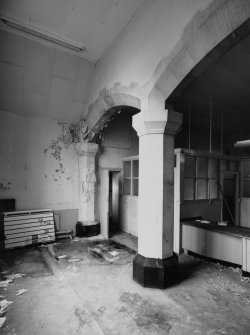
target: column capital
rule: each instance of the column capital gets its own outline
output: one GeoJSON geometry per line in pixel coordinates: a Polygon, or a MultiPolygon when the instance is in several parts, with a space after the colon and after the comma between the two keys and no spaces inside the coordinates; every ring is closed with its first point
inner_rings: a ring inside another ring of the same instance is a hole
{"type": "Polygon", "coordinates": [[[160,118],[154,119],[153,113],[149,120],[148,116],[149,114],[145,114],[141,112],[133,116],[133,128],[136,130],[139,137],[144,135],[153,134],[167,134],[174,135],[181,129],[182,123],[182,118],[183,120],[182,114],[174,111],[168,110],[164,110],[164,113],[162,113],[160,118]]]}
{"type": "Polygon", "coordinates": [[[84,142],[80,143],[76,143],[76,150],[79,156],[85,155],[90,156],[95,156],[97,153],[99,148],[98,144],[94,143],[84,142]]]}

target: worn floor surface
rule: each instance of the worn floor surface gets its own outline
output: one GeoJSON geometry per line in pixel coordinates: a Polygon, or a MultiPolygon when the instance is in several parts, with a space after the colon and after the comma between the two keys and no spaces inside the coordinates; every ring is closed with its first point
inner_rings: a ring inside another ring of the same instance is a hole
{"type": "Polygon", "coordinates": [[[27,248],[22,250],[22,257],[17,257],[19,268],[15,268],[15,262],[6,263],[6,258],[2,259],[0,264],[2,269],[5,273],[18,270],[26,273],[26,277],[18,279],[4,291],[0,292],[8,300],[13,302],[7,313],[7,320],[0,330],[1,334],[31,335],[84,334],[88,335],[105,334],[119,334],[123,335],[134,334],[212,334],[250,334],[250,283],[241,280],[241,273],[236,269],[228,268],[215,264],[197,260],[189,256],[181,255],[179,262],[179,277],[175,286],[164,290],[147,289],[140,286],[132,280],[132,261],[134,254],[130,248],[126,248],[113,241],[78,239],[80,240],[68,240],[40,250],[27,248]],[[29,261],[35,266],[31,254],[35,255],[39,277],[34,277],[33,271],[29,271],[29,261]],[[22,288],[29,290],[22,295],[16,296],[17,291],[22,288]],[[47,263],[42,274],[40,263],[47,263]],[[48,269],[53,269],[53,275],[48,269]]]}

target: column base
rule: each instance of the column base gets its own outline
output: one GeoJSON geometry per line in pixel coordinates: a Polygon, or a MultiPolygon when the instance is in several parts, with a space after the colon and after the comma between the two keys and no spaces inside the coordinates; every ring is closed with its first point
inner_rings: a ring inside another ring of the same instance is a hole
{"type": "Polygon", "coordinates": [[[177,280],[178,258],[175,254],[171,257],[163,259],[149,258],[144,257],[137,253],[133,261],[133,279],[141,285],[145,287],[154,288],[158,288],[163,289],[172,284],[177,280]]]}
{"type": "Polygon", "coordinates": [[[100,223],[97,221],[78,221],[76,225],[76,236],[81,237],[89,237],[96,236],[100,234],[100,223]]]}

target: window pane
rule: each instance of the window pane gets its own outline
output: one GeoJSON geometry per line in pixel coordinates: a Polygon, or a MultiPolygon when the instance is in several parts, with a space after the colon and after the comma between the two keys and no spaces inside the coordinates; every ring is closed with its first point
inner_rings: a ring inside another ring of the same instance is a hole
{"type": "Polygon", "coordinates": [[[138,196],[138,179],[133,179],[133,194],[134,196],[138,196]]]}
{"type": "Polygon", "coordinates": [[[238,169],[238,162],[232,161],[230,161],[229,166],[229,170],[232,171],[237,171],[238,169]]]}
{"type": "Polygon", "coordinates": [[[232,178],[226,178],[228,179],[223,179],[223,192],[224,196],[229,197],[227,196],[233,197],[235,193],[235,180],[232,178]]]}
{"type": "Polygon", "coordinates": [[[188,178],[190,179],[184,179],[184,200],[194,200],[194,179],[188,178]]]}
{"type": "Polygon", "coordinates": [[[124,168],[123,174],[124,172],[124,177],[131,177],[131,161],[125,161],[124,164],[123,168],[124,168]]]}
{"type": "Polygon", "coordinates": [[[133,163],[133,177],[138,177],[139,175],[139,160],[134,160],[133,163]]]}
{"type": "Polygon", "coordinates": [[[200,199],[207,199],[207,180],[205,179],[199,179],[201,180],[197,180],[197,197],[198,201],[200,199]]]}
{"type": "Polygon", "coordinates": [[[228,169],[228,161],[226,160],[221,160],[220,165],[220,170],[223,171],[227,171],[228,169]]]}
{"type": "Polygon", "coordinates": [[[211,180],[210,181],[210,198],[213,199],[217,198],[219,197],[218,186],[217,180],[213,179],[211,180]]]}
{"type": "Polygon", "coordinates": [[[124,178],[123,187],[123,194],[126,195],[131,195],[131,179],[127,178],[125,180],[124,178]]]}
{"type": "Polygon", "coordinates": [[[186,155],[185,156],[185,163],[184,172],[184,176],[187,177],[193,178],[195,175],[195,158],[194,156],[186,155]]]}
{"type": "Polygon", "coordinates": [[[199,157],[197,157],[197,177],[200,178],[207,178],[208,174],[208,162],[207,158],[199,157]]]}
{"type": "Polygon", "coordinates": [[[244,180],[243,183],[243,197],[250,197],[250,181],[248,180],[244,180]]]}
{"type": "Polygon", "coordinates": [[[243,162],[243,177],[246,178],[250,178],[250,160],[245,160],[241,161],[243,162]]]}
{"type": "Polygon", "coordinates": [[[215,178],[218,179],[219,175],[219,160],[215,159],[211,159],[210,168],[211,166],[211,172],[210,174],[211,178],[215,178]]]}

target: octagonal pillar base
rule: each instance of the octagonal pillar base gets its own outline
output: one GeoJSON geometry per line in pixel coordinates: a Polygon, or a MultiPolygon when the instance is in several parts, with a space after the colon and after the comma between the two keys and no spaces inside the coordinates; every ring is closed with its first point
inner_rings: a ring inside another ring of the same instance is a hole
{"type": "Polygon", "coordinates": [[[137,253],[133,261],[133,279],[137,282],[144,287],[164,289],[172,284],[177,281],[178,263],[178,258],[175,254],[171,257],[163,259],[149,258],[143,256],[137,253]]]}

